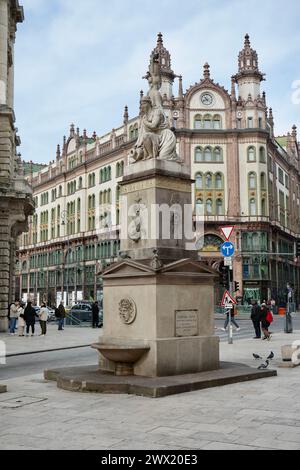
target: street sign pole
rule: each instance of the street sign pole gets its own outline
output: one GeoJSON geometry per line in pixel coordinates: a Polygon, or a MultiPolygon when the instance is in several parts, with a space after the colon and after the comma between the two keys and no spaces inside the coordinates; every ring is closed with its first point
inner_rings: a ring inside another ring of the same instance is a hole
{"type": "MultiPolygon", "coordinates": [[[[231,309],[229,309],[229,316],[228,333],[228,344],[232,345],[233,343],[233,333],[232,322],[231,309]]],[[[230,269],[228,269],[228,284],[230,287],[230,295],[232,295],[232,289],[230,277],[230,269]]]]}

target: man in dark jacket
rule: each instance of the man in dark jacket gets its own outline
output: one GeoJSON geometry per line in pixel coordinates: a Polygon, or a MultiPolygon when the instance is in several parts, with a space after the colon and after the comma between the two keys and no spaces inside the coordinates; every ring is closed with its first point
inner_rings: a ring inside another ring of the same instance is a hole
{"type": "Polygon", "coordinates": [[[99,326],[99,306],[97,301],[93,303],[92,308],[92,327],[94,328],[98,328],[99,326]]]}
{"type": "Polygon", "coordinates": [[[261,324],[260,326],[261,318],[261,309],[257,303],[256,299],[252,301],[251,320],[252,320],[255,332],[256,337],[255,335],[254,339],[260,339],[261,337],[261,324]]]}
{"type": "Polygon", "coordinates": [[[60,331],[64,330],[64,321],[66,316],[66,312],[62,301],[59,306],[55,311],[55,315],[58,319],[58,330],[60,331]]]}

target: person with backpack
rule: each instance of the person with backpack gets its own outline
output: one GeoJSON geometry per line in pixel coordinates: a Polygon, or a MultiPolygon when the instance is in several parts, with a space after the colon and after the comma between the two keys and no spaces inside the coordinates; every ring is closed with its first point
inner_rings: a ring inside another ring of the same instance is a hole
{"type": "Polygon", "coordinates": [[[98,328],[99,326],[99,306],[98,301],[95,301],[92,306],[92,327],[94,328],[98,328]]]}

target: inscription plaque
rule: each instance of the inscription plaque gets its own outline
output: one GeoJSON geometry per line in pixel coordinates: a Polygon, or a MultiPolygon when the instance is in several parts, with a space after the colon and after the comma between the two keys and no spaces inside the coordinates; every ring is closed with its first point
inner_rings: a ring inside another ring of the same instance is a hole
{"type": "Polygon", "coordinates": [[[183,310],[175,312],[175,337],[179,337],[198,336],[198,314],[197,310],[183,310]]]}

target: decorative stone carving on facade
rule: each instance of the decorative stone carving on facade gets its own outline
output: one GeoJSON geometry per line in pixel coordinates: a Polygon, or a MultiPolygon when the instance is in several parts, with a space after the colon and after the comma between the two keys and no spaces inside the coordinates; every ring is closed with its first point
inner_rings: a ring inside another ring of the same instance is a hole
{"type": "Polygon", "coordinates": [[[142,222],[143,224],[142,215],[141,213],[142,209],[141,198],[138,196],[135,202],[136,202],[132,209],[134,211],[134,215],[129,223],[128,230],[128,236],[132,241],[136,242],[136,243],[140,241],[142,237],[142,222]]]}
{"type": "Polygon", "coordinates": [[[121,320],[124,324],[129,325],[133,323],[135,321],[137,313],[137,308],[135,302],[130,298],[123,298],[119,303],[119,313],[121,320]]]}
{"type": "Polygon", "coordinates": [[[154,250],[153,252],[153,256],[151,264],[151,267],[156,270],[158,270],[162,268],[163,267],[163,263],[162,262],[159,258],[159,254],[158,250],[154,250]]]}

